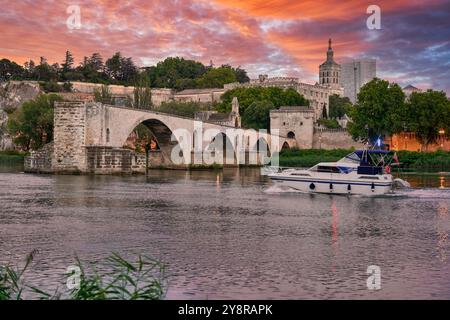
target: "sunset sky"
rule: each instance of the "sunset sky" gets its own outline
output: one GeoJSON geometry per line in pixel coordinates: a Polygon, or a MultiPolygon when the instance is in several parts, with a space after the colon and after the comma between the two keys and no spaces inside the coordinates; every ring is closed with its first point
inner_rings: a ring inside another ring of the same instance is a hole
{"type": "Polygon", "coordinates": [[[377,1],[345,0],[321,1],[281,0],[174,0],[86,1],[0,0],[0,58],[7,58],[22,64],[30,58],[38,62],[40,56],[45,56],[49,62],[62,62],[66,50],[72,51],[78,63],[86,55],[99,51],[105,59],[118,50],[125,56],[131,56],[141,66],[151,65],[169,56],[179,56],[200,61],[208,65],[211,59],[215,65],[228,64],[244,67],[252,78],[263,72],[272,76],[296,76],[307,82],[313,83],[318,81],[318,65],[325,59],[328,37],[333,39],[336,61],[341,62],[348,59],[367,58],[377,58],[378,77],[398,82],[402,85],[412,84],[423,89],[430,88],[444,90],[450,95],[450,0],[387,0],[377,1]],[[369,30],[366,26],[367,15],[366,10],[371,3],[381,7],[381,30],[369,30]],[[67,26],[67,7],[78,4],[81,9],[81,29],[70,30],[67,26]]]}

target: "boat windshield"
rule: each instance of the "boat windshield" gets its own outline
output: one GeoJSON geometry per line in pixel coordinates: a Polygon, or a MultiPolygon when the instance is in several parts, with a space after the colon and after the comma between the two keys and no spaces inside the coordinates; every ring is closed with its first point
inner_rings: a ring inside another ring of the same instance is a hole
{"type": "Polygon", "coordinates": [[[338,161],[338,162],[355,163],[359,164],[361,159],[355,152],[353,152],[351,153],[338,161]]]}
{"type": "Polygon", "coordinates": [[[338,161],[342,163],[354,163],[361,164],[361,162],[365,162],[367,164],[377,166],[389,163],[393,160],[389,158],[391,158],[393,153],[388,151],[382,150],[356,150],[338,161]]]}

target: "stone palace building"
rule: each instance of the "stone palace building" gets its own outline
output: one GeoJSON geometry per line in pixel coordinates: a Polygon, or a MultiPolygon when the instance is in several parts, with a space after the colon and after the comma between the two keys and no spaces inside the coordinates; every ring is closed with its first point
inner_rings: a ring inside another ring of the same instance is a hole
{"type": "Polygon", "coordinates": [[[299,78],[291,77],[275,77],[271,78],[267,75],[261,75],[257,78],[247,83],[236,83],[226,84],[224,87],[225,91],[236,88],[243,87],[255,87],[259,86],[266,87],[294,88],[310,102],[310,106],[314,111],[314,119],[317,120],[325,114],[329,115],[329,96],[335,94],[343,96],[344,90],[340,83],[341,73],[341,66],[334,61],[334,52],[332,48],[332,43],[330,38],[326,57],[327,55],[326,61],[319,66],[319,83],[312,84],[301,82],[299,78]]]}

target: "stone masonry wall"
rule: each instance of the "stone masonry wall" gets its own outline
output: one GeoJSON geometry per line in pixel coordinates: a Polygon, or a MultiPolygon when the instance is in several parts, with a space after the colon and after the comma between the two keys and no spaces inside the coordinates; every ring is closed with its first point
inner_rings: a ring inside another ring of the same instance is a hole
{"type": "Polygon", "coordinates": [[[47,144],[39,150],[31,152],[29,156],[25,158],[24,169],[25,172],[34,173],[53,173],[52,164],[53,154],[54,150],[54,146],[53,142],[47,144]]]}
{"type": "Polygon", "coordinates": [[[353,148],[358,149],[364,148],[364,144],[354,141],[351,136],[346,129],[328,129],[315,127],[317,128],[314,128],[313,143],[312,149],[324,149],[328,150],[337,149],[349,149],[353,148]]]}
{"type": "MultiPolygon", "coordinates": [[[[99,146],[91,146],[86,147],[87,167],[87,173],[96,174],[124,174],[145,173],[146,159],[145,154],[137,153],[129,149],[109,147],[99,146]]],[[[161,151],[149,152],[149,168],[162,166],[161,151]]]]}
{"type": "Polygon", "coordinates": [[[61,172],[69,173],[84,172],[86,168],[85,128],[86,118],[86,107],[84,103],[80,102],[61,102],[55,104],[54,121],[54,149],[53,168],[56,173],[61,172]]]}
{"type": "Polygon", "coordinates": [[[86,147],[87,165],[87,172],[97,174],[131,174],[132,156],[132,151],[127,149],[108,147],[86,147]]]}

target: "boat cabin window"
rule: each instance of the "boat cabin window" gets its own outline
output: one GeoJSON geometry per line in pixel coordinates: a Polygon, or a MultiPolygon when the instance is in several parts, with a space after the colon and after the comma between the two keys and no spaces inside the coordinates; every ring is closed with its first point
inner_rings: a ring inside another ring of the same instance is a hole
{"type": "Polygon", "coordinates": [[[311,176],[309,174],[301,173],[292,173],[289,175],[296,176],[311,176]]]}
{"type": "Polygon", "coordinates": [[[379,177],[377,176],[360,176],[359,179],[366,179],[379,180],[379,177]]]}
{"type": "Polygon", "coordinates": [[[311,167],[311,171],[321,172],[332,173],[341,173],[341,171],[338,167],[334,166],[324,166],[318,165],[320,166],[316,166],[312,168],[311,167]]]}

